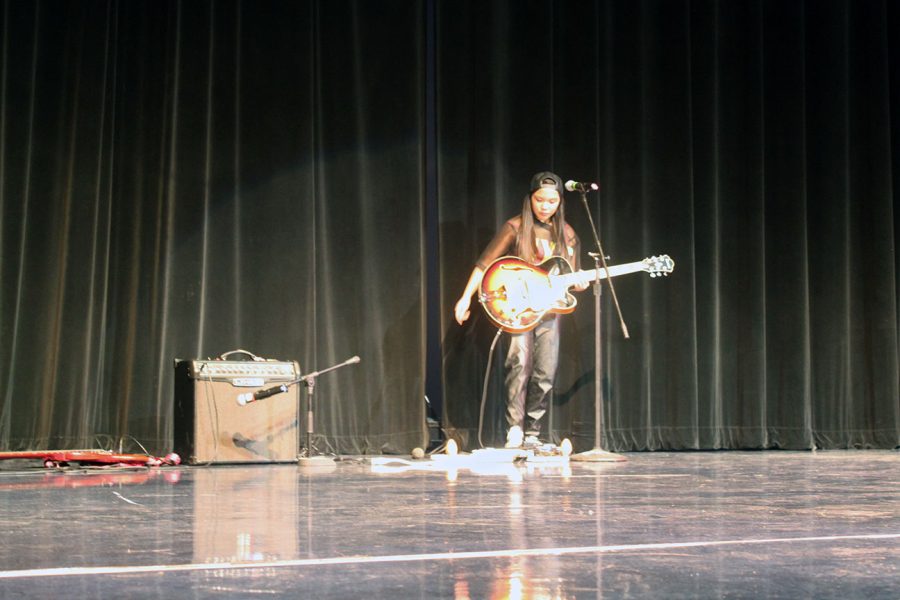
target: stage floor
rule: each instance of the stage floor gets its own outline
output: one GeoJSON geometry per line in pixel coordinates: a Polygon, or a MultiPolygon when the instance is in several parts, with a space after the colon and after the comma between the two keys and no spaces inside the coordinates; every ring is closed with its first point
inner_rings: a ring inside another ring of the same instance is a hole
{"type": "Polygon", "coordinates": [[[900,598],[900,452],[890,451],[630,453],[624,463],[523,464],[500,463],[427,471],[397,463],[374,467],[369,458],[345,458],[330,468],[303,469],[295,465],[255,465],[116,470],[78,469],[64,472],[5,466],[0,473],[0,527],[0,597],[161,598],[210,597],[417,598],[900,598]]]}

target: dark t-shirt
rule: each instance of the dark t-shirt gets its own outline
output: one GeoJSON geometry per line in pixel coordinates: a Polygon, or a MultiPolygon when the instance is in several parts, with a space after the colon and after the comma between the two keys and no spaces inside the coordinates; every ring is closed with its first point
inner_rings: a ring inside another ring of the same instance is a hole
{"type": "MultiPolygon", "coordinates": [[[[567,223],[565,227],[566,249],[555,249],[550,226],[535,219],[534,230],[537,247],[535,258],[535,264],[539,264],[551,256],[557,255],[565,258],[575,270],[580,269],[580,241],[572,228],[567,223]]],[[[497,258],[508,255],[517,256],[516,239],[523,218],[519,215],[506,221],[488,245],[477,261],[476,266],[484,270],[497,258]]]]}

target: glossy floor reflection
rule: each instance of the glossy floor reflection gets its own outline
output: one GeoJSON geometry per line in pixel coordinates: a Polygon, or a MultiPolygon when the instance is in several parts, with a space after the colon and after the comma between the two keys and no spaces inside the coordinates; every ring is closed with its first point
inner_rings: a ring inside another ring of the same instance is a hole
{"type": "Polygon", "coordinates": [[[695,598],[900,598],[900,453],[888,451],[843,452],[727,452],[627,454],[628,462],[537,466],[506,464],[427,471],[394,462],[374,467],[368,459],[345,459],[330,469],[302,469],[290,464],[53,472],[5,465],[0,473],[0,519],[4,542],[0,547],[0,597],[219,597],[412,598],[695,598]]]}

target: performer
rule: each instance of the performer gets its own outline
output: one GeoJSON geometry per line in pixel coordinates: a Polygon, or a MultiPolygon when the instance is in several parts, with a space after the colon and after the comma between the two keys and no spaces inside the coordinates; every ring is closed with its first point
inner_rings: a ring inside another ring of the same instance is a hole
{"type": "MultiPolygon", "coordinates": [[[[479,289],[485,269],[497,258],[507,255],[514,255],[536,266],[551,256],[563,256],[575,269],[579,268],[580,241],[574,231],[565,221],[562,199],[563,187],[561,179],[554,173],[545,171],[535,174],[531,181],[530,191],[524,198],[521,214],[507,220],[480,256],[464,290],[455,307],[455,317],[460,326],[469,318],[471,297],[479,289]]],[[[506,363],[505,385],[507,397],[506,416],[508,427],[506,448],[540,446],[541,419],[546,412],[558,365],[559,343],[559,321],[555,314],[549,313],[534,330],[519,334],[511,334],[506,363]]],[[[586,285],[575,287],[579,290],[585,289],[586,285]]]]}

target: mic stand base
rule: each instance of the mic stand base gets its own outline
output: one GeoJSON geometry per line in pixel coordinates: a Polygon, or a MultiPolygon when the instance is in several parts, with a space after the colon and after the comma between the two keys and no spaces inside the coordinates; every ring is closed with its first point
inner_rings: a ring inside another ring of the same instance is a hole
{"type": "MultiPolygon", "coordinates": [[[[334,459],[328,456],[318,455],[313,455],[313,451],[312,436],[314,431],[313,422],[314,392],[316,385],[316,377],[319,373],[306,375],[305,384],[307,387],[307,419],[306,444],[305,455],[298,456],[297,462],[300,467],[309,468],[334,468],[335,464],[334,459]]],[[[298,439],[299,437],[299,426],[298,428],[298,439]]]]}
{"type": "Polygon", "coordinates": [[[331,467],[335,466],[335,462],[332,457],[321,455],[314,456],[304,456],[298,457],[297,462],[299,466],[312,468],[315,467],[331,467]]]}
{"type": "Polygon", "coordinates": [[[569,457],[571,461],[584,462],[623,462],[628,460],[627,458],[621,455],[604,450],[600,448],[595,448],[591,450],[575,454],[573,454],[569,457]]]}

